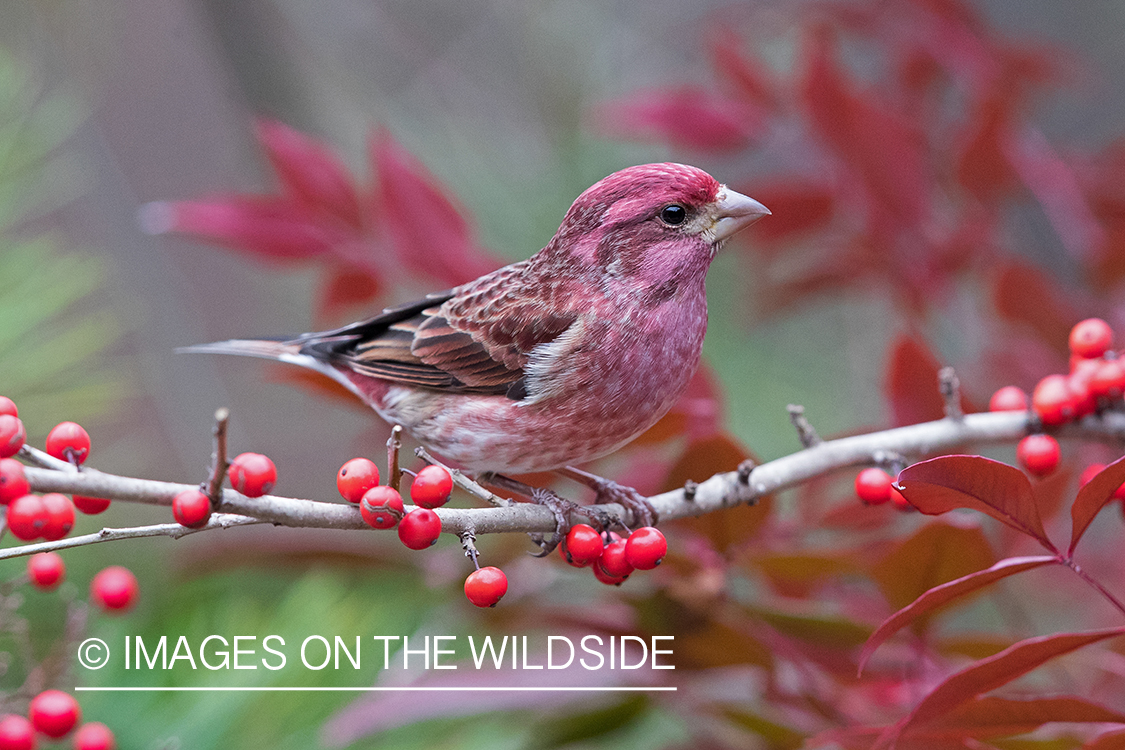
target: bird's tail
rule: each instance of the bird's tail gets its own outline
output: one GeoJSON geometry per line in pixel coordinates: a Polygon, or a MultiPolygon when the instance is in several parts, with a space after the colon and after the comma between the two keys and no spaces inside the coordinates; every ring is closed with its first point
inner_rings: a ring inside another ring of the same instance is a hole
{"type": "Polygon", "coordinates": [[[296,357],[307,357],[300,352],[300,347],[297,342],[281,340],[236,339],[177,348],[177,353],[203,353],[226,354],[255,357],[283,361],[289,361],[296,357]]]}
{"type": "Polygon", "coordinates": [[[303,351],[304,340],[295,340],[234,339],[230,340],[177,348],[177,353],[199,353],[224,354],[255,357],[277,361],[295,365],[316,371],[343,385],[346,389],[363,398],[354,385],[343,372],[324,359],[303,351]]]}

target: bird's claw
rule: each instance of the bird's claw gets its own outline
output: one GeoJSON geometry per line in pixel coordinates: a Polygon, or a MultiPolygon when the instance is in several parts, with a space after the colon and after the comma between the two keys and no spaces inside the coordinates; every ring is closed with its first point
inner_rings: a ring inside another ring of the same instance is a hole
{"type": "Polygon", "coordinates": [[[535,553],[535,557],[544,557],[552,553],[571,528],[570,516],[571,512],[581,507],[576,504],[567,500],[551,490],[536,488],[532,493],[531,498],[533,502],[549,509],[555,517],[556,527],[550,538],[538,533],[529,534],[533,542],[540,547],[540,553],[535,553]]]}
{"type": "Polygon", "coordinates": [[[595,504],[617,503],[630,512],[634,525],[647,526],[653,526],[657,523],[658,515],[655,509],[647,498],[634,488],[621,484],[609,479],[599,478],[595,486],[595,504]]]}

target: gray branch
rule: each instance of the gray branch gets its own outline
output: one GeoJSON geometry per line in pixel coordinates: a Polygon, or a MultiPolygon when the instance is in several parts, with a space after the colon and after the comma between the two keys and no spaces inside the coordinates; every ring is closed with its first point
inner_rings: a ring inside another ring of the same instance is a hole
{"type": "MultiPolygon", "coordinates": [[[[1028,434],[1033,417],[1024,411],[974,414],[827,441],[754,467],[717,474],[693,487],[671,491],[648,498],[662,521],[704,514],[735,505],[754,502],[761,496],[800,484],[812,478],[839,469],[875,464],[892,454],[920,458],[962,446],[1013,442],[1028,434]]],[[[214,520],[200,530],[253,523],[269,523],[293,527],[348,529],[367,529],[356,505],[273,496],[250,498],[226,488],[222,493],[219,511],[240,520],[214,520]]],[[[62,492],[167,506],[178,492],[196,486],[117,476],[85,467],[81,471],[27,467],[25,472],[32,489],[38,492],[62,492]]],[[[555,521],[552,512],[543,506],[520,502],[500,507],[440,508],[435,511],[442,520],[443,532],[455,535],[554,531],[555,521]]],[[[4,549],[1,558],[134,536],[174,535],[195,532],[172,523],[132,530],[107,530],[84,537],[4,549]]],[[[1125,444],[1125,414],[1112,412],[1065,426],[1057,431],[1058,436],[1125,444]]],[[[610,513],[624,513],[624,509],[612,503],[603,507],[610,513]]]]}

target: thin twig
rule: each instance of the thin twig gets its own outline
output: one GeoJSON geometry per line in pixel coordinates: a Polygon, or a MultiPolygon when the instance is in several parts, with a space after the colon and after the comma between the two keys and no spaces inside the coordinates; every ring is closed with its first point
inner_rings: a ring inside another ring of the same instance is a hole
{"type": "Polygon", "coordinates": [[[22,545],[0,550],[0,560],[26,556],[44,552],[90,545],[103,542],[158,536],[166,536],[175,539],[203,531],[264,523],[262,520],[233,514],[213,514],[205,526],[194,528],[186,527],[176,523],[169,523],[127,528],[105,528],[95,533],[53,541],[22,545]]]}
{"type": "Polygon", "coordinates": [[[454,484],[480,500],[487,502],[495,507],[508,507],[513,504],[513,500],[501,497],[492,492],[465,475],[459,469],[451,468],[434,457],[423,447],[415,448],[415,454],[430,464],[440,466],[449,472],[453,480],[454,484]]]}
{"type": "Polygon", "coordinates": [[[960,383],[953,367],[948,366],[940,369],[938,373],[939,390],[943,399],[944,413],[947,418],[958,420],[965,416],[961,406],[960,383]]]}
{"type": "Polygon", "coordinates": [[[461,544],[465,552],[465,556],[471,558],[475,568],[479,570],[479,561],[478,563],[479,552],[475,546],[475,534],[472,529],[464,530],[460,535],[461,544]]]}
{"type": "Polygon", "coordinates": [[[391,435],[387,442],[388,462],[388,486],[399,492],[402,474],[399,462],[399,453],[402,445],[401,436],[403,429],[400,425],[394,425],[391,431],[391,435]]]}
{"type": "Polygon", "coordinates": [[[816,446],[823,442],[805,415],[805,411],[803,406],[790,403],[787,407],[791,422],[798,432],[798,436],[801,443],[805,448],[811,448],[816,446]]]}
{"type": "Polygon", "coordinates": [[[227,459],[227,430],[230,413],[227,408],[219,408],[215,414],[215,425],[213,429],[214,445],[209,480],[205,491],[211,502],[212,511],[218,509],[222,499],[222,484],[225,478],[229,463],[227,459]]]}
{"type": "Polygon", "coordinates": [[[74,466],[67,461],[57,459],[44,452],[25,443],[21,448],[18,455],[29,463],[42,468],[63,471],[75,471],[74,466]]]}

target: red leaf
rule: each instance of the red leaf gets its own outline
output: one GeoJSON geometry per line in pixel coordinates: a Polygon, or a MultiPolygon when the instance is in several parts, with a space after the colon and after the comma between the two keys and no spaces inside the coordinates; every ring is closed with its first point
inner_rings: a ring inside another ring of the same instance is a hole
{"type": "Polygon", "coordinates": [[[768,69],[766,65],[749,57],[743,52],[741,41],[737,35],[729,29],[724,28],[717,31],[710,40],[710,49],[713,67],[717,73],[731,83],[733,90],[749,102],[771,110],[776,110],[780,104],[776,84],[762,72],[768,69]]]}
{"type": "Polygon", "coordinates": [[[282,183],[283,188],[289,197],[308,208],[322,211],[342,219],[356,228],[362,228],[364,221],[357,190],[348,171],[328,148],[309,136],[276,121],[261,118],[257,123],[257,135],[282,183]]]}
{"type": "Polygon", "coordinates": [[[928,183],[924,139],[912,124],[888,104],[867,93],[856,93],[835,59],[835,41],[830,32],[821,28],[812,34],[809,42],[811,49],[805,54],[808,62],[802,93],[813,124],[823,138],[862,181],[875,208],[902,224],[920,225],[927,216],[929,208],[928,183]]]}
{"type": "MultiPolygon", "coordinates": [[[[943,398],[939,390],[938,370],[942,366],[925,343],[911,336],[901,334],[893,345],[888,370],[886,388],[890,398],[894,426],[901,426],[942,419],[945,415],[943,398]]],[[[968,406],[962,401],[962,408],[968,406]]]]}
{"type": "Polygon", "coordinates": [[[642,137],[667,142],[676,147],[706,151],[730,151],[745,148],[757,137],[764,127],[763,116],[757,108],[746,102],[718,97],[702,89],[690,85],[675,89],[662,89],[635,92],[627,97],[600,105],[595,114],[595,123],[605,133],[623,137],[642,137]]]}
{"type": "Polygon", "coordinates": [[[1078,260],[1091,260],[1104,240],[1104,233],[1079,187],[1074,170],[1053,149],[1042,134],[1033,130],[1028,130],[1017,139],[1013,139],[1008,143],[1007,155],[1020,177],[1038,200],[1064,246],[1078,260]]]}
{"type": "Polygon", "coordinates": [[[1109,638],[1125,634],[1125,626],[1082,633],[1064,633],[1028,639],[1014,645],[993,657],[981,660],[946,679],[927,695],[904,721],[885,732],[876,747],[887,747],[900,734],[915,726],[941,719],[978,695],[1002,686],[1053,659],[1090,644],[1109,638]]]}
{"type": "Polygon", "coordinates": [[[1061,353],[1066,353],[1070,327],[1080,318],[1050,277],[1038,269],[1027,265],[1012,262],[1004,265],[996,281],[993,294],[997,309],[1001,317],[1026,324],[1032,328],[1046,344],[1053,347],[1061,353]]]}
{"type": "Polygon", "coordinates": [[[1072,556],[1080,539],[1094,518],[1106,504],[1112,500],[1115,492],[1125,481],[1125,456],[1110,464],[1079,489],[1076,499],[1071,509],[1072,523],[1072,536],[1067,555],[1072,556]]]}
{"type": "Polygon", "coordinates": [[[456,202],[447,189],[385,131],[380,131],[372,137],[370,147],[377,174],[376,196],[382,219],[400,262],[414,272],[452,286],[467,282],[504,264],[490,256],[475,243],[465,212],[456,202]]]}
{"type": "Polygon", "coordinates": [[[771,254],[769,248],[763,248],[763,244],[775,245],[797,233],[810,231],[821,228],[831,220],[835,202],[835,191],[828,185],[820,181],[796,179],[756,185],[752,189],[753,194],[773,211],[770,222],[757,222],[752,229],[758,241],[748,245],[755,250],[771,254]]]}
{"type": "Polygon", "coordinates": [[[329,253],[342,239],[338,233],[313,220],[295,204],[277,199],[230,196],[210,201],[189,201],[149,204],[143,208],[141,220],[146,230],[152,233],[177,232],[198,236],[231,248],[279,259],[304,259],[329,253]]]}
{"type": "Polygon", "coordinates": [[[1058,722],[1092,723],[1125,722],[1125,714],[1113,710],[1079,697],[1065,696],[1019,699],[985,696],[965,703],[924,728],[909,732],[911,736],[923,735],[928,737],[943,736],[984,738],[1009,736],[1032,732],[1047,723],[1058,722]]]}
{"type": "Polygon", "coordinates": [[[957,147],[957,177],[962,186],[983,202],[998,199],[1018,186],[1019,180],[1005,149],[1005,143],[1011,139],[1010,109],[1014,98],[1007,92],[988,98],[982,102],[970,121],[973,127],[967,134],[965,141],[957,147]]]}
{"type": "Polygon", "coordinates": [[[983,512],[1035,539],[1052,553],[1059,553],[1047,537],[1042,524],[1030,482],[1021,470],[1003,463],[979,456],[954,455],[943,456],[913,464],[899,473],[898,482],[908,501],[923,513],[937,515],[958,508],[969,508],[983,512]]]}
{"type": "Polygon", "coordinates": [[[1083,745],[1082,750],[1121,750],[1125,745],[1125,729],[1119,730],[1111,730],[1098,735],[1083,745]]]}
{"type": "Polygon", "coordinates": [[[316,306],[318,319],[328,322],[335,320],[341,313],[353,307],[368,304],[380,294],[382,286],[378,277],[364,270],[344,265],[335,265],[328,268],[319,290],[316,306]]]}
{"type": "Polygon", "coordinates": [[[859,658],[860,673],[873,652],[894,633],[926,614],[956,599],[978,590],[1010,575],[1060,561],[1054,556],[1011,557],[1000,561],[988,569],[979,571],[931,588],[912,603],[885,620],[871,636],[864,646],[859,658]]]}
{"type": "Polygon", "coordinates": [[[994,563],[996,557],[976,518],[948,517],[929,521],[910,536],[897,543],[885,555],[872,555],[871,576],[890,605],[896,609],[905,607],[932,588],[985,568],[994,563]]]}

